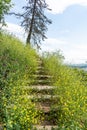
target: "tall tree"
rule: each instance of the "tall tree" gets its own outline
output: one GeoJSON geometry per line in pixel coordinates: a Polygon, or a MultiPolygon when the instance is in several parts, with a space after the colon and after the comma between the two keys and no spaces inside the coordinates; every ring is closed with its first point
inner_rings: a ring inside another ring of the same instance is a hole
{"type": "Polygon", "coordinates": [[[11,6],[10,2],[11,4],[11,0],[0,0],[0,23],[1,25],[5,24],[5,20],[4,15],[7,14],[11,6]]]}
{"type": "Polygon", "coordinates": [[[36,45],[38,46],[36,47],[39,47],[42,40],[44,40],[46,38],[45,33],[46,32],[48,28],[47,29],[47,24],[51,24],[52,23],[51,20],[46,17],[44,13],[46,9],[47,10],[51,10],[48,7],[47,2],[46,4],[45,0],[26,0],[27,2],[26,6],[23,7],[24,11],[24,13],[20,14],[15,14],[17,15],[21,17],[22,17],[22,19],[21,26],[24,27],[24,28],[28,35],[27,34],[26,44],[30,44],[32,43],[36,45]]]}

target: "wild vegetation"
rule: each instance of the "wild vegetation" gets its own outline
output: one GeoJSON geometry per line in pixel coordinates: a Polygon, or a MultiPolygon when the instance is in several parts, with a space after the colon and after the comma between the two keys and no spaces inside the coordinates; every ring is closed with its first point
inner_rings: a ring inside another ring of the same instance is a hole
{"type": "MultiPolygon", "coordinates": [[[[4,124],[4,129],[9,130],[32,130],[33,128],[32,129],[33,124],[38,124],[37,123],[41,117],[41,112],[36,110],[34,102],[33,103],[31,99],[27,98],[30,92],[25,89],[26,86],[31,86],[35,79],[34,79],[33,75],[37,69],[38,64],[37,60],[38,56],[34,49],[33,50],[30,46],[26,46],[22,43],[16,38],[10,35],[3,33],[0,36],[0,94],[0,123],[4,124]]],[[[54,90],[53,92],[56,97],[56,101],[54,99],[53,102],[55,102],[51,106],[51,112],[49,117],[49,121],[50,119],[54,120],[58,126],[58,130],[86,130],[87,126],[87,73],[79,69],[74,69],[67,66],[63,64],[63,61],[64,57],[60,54],[59,50],[58,52],[52,53],[44,53],[42,57],[41,58],[43,62],[45,68],[49,73],[49,75],[53,76],[51,86],[54,86],[54,90]]]]}
{"type": "Polygon", "coordinates": [[[2,26],[5,25],[5,20],[4,15],[5,17],[6,13],[7,15],[12,5],[11,2],[11,0],[0,0],[0,23],[2,26]]]}
{"type": "Polygon", "coordinates": [[[27,91],[25,91],[24,86],[26,86],[28,83],[28,86],[32,83],[34,79],[32,76],[36,69],[37,65],[37,60],[36,62],[37,56],[36,52],[30,47],[28,45],[27,47],[17,39],[14,37],[7,34],[3,34],[3,32],[1,36],[0,34],[0,121],[2,124],[3,122],[6,129],[7,130],[14,130],[12,129],[20,130],[24,130],[30,129],[33,123],[35,124],[38,120],[36,117],[38,112],[36,111],[34,103],[33,103],[27,98],[26,98],[28,94],[27,95],[27,91]]]}
{"type": "MultiPolygon", "coordinates": [[[[26,46],[16,38],[8,34],[3,33],[0,29],[0,126],[4,126],[4,130],[33,130],[33,125],[37,124],[41,118],[41,111],[38,111],[35,106],[35,103],[29,98],[28,97],[32,90],[30,89],[29,88],[27,92],[26,86],[30,87],[35,81],[35,77],[32,75],[36,72],[38,65],[37,58],[38,60],[38,54],[28,45],[26,46]]],[[[43,62],[45,70],[46,71],[52,76],[51,86],[54,86],[53,94],[56,96],[56,100],[53,100],[53,102],[51,106],[51,111],[49,116],[49,120],[53,120],[58,127],[57,129],[60,130],[86,130],[87,128],[87,72],[77,69],[71,68],[63,64],[63,58],[64,58],[59,51],[58,52],[52,53],[44,53],[42,57],[39,56],[43,62]]],[[[28,0],[28,2],[27,6],[23,7],[26,11],[21,14],[17,15],[22,16],[23,20],[21,24],[26,29],[24,30],[28,33],[27,42],[28,43],[30,43],[31,39],[38,47],[40,42],[40,41],[45,39],[46,38],[45,33],[47,31],[47,27],[46,24],[50,24],[51,22],[44,14],[44,9],[48,9],[48,5],[45,2],[45,0],[41,1],[41,0],[36,1],[28,0]]],[[[10,9],[12,5],[10,0],[1,0],[0,3],[0,23],[2,26],[5,24],[5,20],[4,16],[7,14],[10,9]]]]}
{"type": "Polygon", "coordinates": [[[56,52],[58,53],[50,53],[52,54],[46,53],[43,57],[46,70],[47,69],[48,69],[50,74],[53,75],[54,79],[53,80],[53,85],[55,86],[54,93],[54,94],[58,96],[57,99],[56,105],[54,106],[52,106],[52,110],[54,113],[54,114],[52,113],[52,118],[56,119],[56,121],[58,125],[58,130],[86,130],[87,126],[87,72],[85,72],[79,69],[74,69],[67,66],[63,64],[62,60],[63,58],[60,53],[61,52],[56,52]],[[55,109],[56,106],[56,115],[54,110],[55,109]]]}

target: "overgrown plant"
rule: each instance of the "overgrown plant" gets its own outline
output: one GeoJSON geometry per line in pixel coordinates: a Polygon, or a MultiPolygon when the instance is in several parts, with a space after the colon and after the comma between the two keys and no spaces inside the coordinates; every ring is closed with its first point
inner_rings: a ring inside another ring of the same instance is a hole
{"type": "MultiPolygon", "coordinates": [[[[8,14],[8,12],[10,10],[11,6],[13,5],[11,4],[11,0],[0,0],[0,26],[2,25],[2,26],[5,25],[5,15],[8,14]]],[[[1,28],[1,27],[0,28],[1,28]]]]}
{"type": "Polygon", "coordinates": [[[60,69],[64,59],[64,55],[63,57],[60,51],[56,51],[58,52],[53,52],[51,53],[47,52],[43,53],[42,58],[43,56],[43,63],[46,70],[48,70],[49,74],[53,76],[53,82],[56,82],[57,79],[59,74],[60,74],[60,69]]]}
{"type": "MultiPolygon", "coordinates": [[[[86,130],[87,126],[87,91],[86,82],[83,83],[82,80],[84,80],[84,78],[83,73],[79,72],[79,73],[74,69],[67,66],[63,64],[62,59],[62,55],[60,53],[56,53],[56,52],[54,53],[47,53],[45,54],[43,59],[44,61],[45,69],[49,70],[50,74],[53,75],[53,85],[55,86],[55,90],[54,92],[56,96],[58,96],[56,104],[52,105],[52,112],[55,112],[55,114],[52,114],[52,118],[56,121],[56,124],[58,124],[58,129],[63,130],[61,129],[68,130],[75,130],[73,129],[84,130],[82,129],[86,130]]],[[[85,80],[86,78],[86,73],[85,75],[85,80]]]]}
{"type": "Polygon", "coordinates": [[[3,123],[6,128],[6,130],[14,130],[12,129],[21,130],[27,130],[31,129],[32,125],[33,124],[34,124],[38,121],[38,117],[37,115],[38,113],[36,109],[35,110],[35,105],[28,97],[27,90],[26,92],[24,88],[27,84],[29,86],[32,82],[34,80],[32,74],[36,71],[37,63],[37,55],[35,51],[30,47],[29,46],[27,47],[14,37],[11,36],[7,34],[3,34],[1,35],[0,36],[0,93],[1,91],[0,98],[0,122],[3,123]]]}

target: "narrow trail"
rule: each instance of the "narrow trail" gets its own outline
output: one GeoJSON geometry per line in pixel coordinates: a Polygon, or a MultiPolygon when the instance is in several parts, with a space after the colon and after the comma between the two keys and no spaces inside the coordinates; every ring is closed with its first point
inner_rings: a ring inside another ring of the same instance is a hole
{"type": "Polygon", "coordinates": [[[36,130],[52,130],[52,129],[57,127],[56,124],[54,117],[53,119],[52,116],[53,112],[55,115],[55,108],[53,111],[52,106],[56,101],[57,98],[56,97],[54,94],[54,86],[52,86],[52,78],[54,78],[50,75],[49,74],[47,70],[45,70],[44,65],[41,59],[39,59],[38,62],[39,65],[35,74],[36,78],[36,82],[32,86],[33,90],[32,88],[33,91],[31,92],[36,93],[36,98],[34,95],[34,97],[36,100],[37,101],[36,104],[37,109],[41,110],[42,111],[44,115],[44,119],[42,121],[41,119],[40,125],[39,125],[34,126],[38,129],[36,130]]]}

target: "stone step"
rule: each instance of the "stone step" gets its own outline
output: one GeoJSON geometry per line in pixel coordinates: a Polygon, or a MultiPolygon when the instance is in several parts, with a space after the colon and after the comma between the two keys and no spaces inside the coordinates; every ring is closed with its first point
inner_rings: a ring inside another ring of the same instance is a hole
{"type": "Polygon", "coordinates": [[[45,89],[41,90],[35,89],[29,89],[29,94],[37,94],[35,95],[40,94],[47,94],[54,95],[54,93],[53,89],[45,89]]]}
{"type": "Polygon", "coordinates": [[[49,73],[44,70],[37,70],[36,69],[35,74],[41,74],[39,75],[43,74],[42,75],[46,74],[49,75],[49,73]]]}
{"type": "Polygon", "coordinates": [[[45,81],[47,82],[41,82],[36,81],[32,82],[32,85],[50,85],[53,84],[49,81],[50,82],[45,81]]]}
{"type": "Polygon", "coordinates": [[[53,108],[54,104],[58,104],[59,98],[60,97],[54,97],[52,98],[42,98],[44,99],[40,98],[36,98],[38,99],[32,98],[31,97],[31,101],[33,101],[34,103],[41,104],[45,104],[43,103],[48,104],[50,105],[48,106],[52,106],[53,108]]]}
{"type": "MultiPolygon", "coordinates": [[[[32,97],[31,96],[31,101],[35,103],[36,105],[40,104],[43,105],[45,102],[45,104],[49,104],[50,107],[54,109],[57,110],[57,107],[53,105],[55,104],[58,104],[59,98],[60,97],[56,97],[56,96],[52,98],[48,97],[42,98],[38,97],[40,98],[36,97],[38,98],[32,97]],[[55,108],[53,108],[53,107],[54,107],[55,108]]],[[[29,97],[28,96],[28,98],[29,98],[29,97]]]]}
{"type": "MultiPolygon", "coordinates": [[[[54,106],[53,105],[55,104],[51,103],[53,104],[49,103],[48,104],[44,102],[45,103],[40,103],[40,102],[36,104],[36,109],[41,111],[48,116],[51,116],[52,113],[54,113],[58,112],[59,109],[58,104],[54,106]]],[[[52,114],[52,116],[53,116],[53,115],[52,114]]]]}
{"type": "Polygon", "coordinates": [[[45,70],[44,67],[45,66],[41,66],[41,65],[37,67],[37,70],[43,70],[41,69],[45,70]]]}
{"type": "Polygon", "coordinates": [[[35,130],[58,130],[58,126],[45,125],[39,126],[41,125],[37,125],[33,127],[37,129],[35,130]]]}
{"type": "MultiPolygon", "coordinates": [[[[45,89],[55,89],[55,86],[42,85],[35,85],[31,86],[32,89],[44,90],[45,89]]],[[[24,86],[28,88],[29,88],[29,86],[24,86]]]]}
{"type": "Polygon", "coordinates": [[[33,83],[30,84],[35,85],[51,85],[53,83],[49,80],[45,80],[37,79],[31,82],[33,83]]]}
{"type": "Polygon", "coordinates": [[[35,83],[42,85],[43,84],[44,85],[45,84],[52,83],[52,81],[48,79],[45,80],[41,79],[37,79],[36,78],[35,83]]]}
{"type": "Polygon", "coordinates": [[[45,89],[49,90],[52,89],[50,90],[54,90],[56,87],[55,86],[43,85],[35,85],[31,86],[21,86],[26,90],[34,89],[32,90],[36,89],[34,90],[47,90],[45,89]]]}
{"type": "Polygon", "coordinates": [[[41,59],[37,60],[37,63],[40,65],[43,63],[41,59]]]}
{"type": "Polygon", "coordinates": [[[40,86],[42,85],[38,86],[37,85],[35,86],[26,86],[25,85],[24,90],[26,90],[29,95],[34,94],[35,96],[40,94],[41,96],[41,94],[44,95],[42,94],[47,95],[54,95],[55,87],[49,86],[44,86],[46,85],[40,86]]]}
{"type": "Polygon", "coordinates": [[[38,109],[43,112],[45,113],[45,114],[50,112],[50,107],[48,106],[40,106],[38,107],[37,105],[36,109],[38,109]]]}
{"type": "Polygon", "coordinates": [[[41,99],[51,99],[58,98],[58,96],[56,94],[55,96],[51,95],[41,95],[43,94],[39,95],[41,94],[34,96],[36,95],[29,95],[25,98],[34,99],[38,99],[36,100],[41,99]]]}
{"type": "Polygon", "coordinates": [[[33,77],[38,78],[52,78],[54,77],[49,75],[43,74],[44,75],[40,74],[36,74],[32,75],[33,77]]]}

